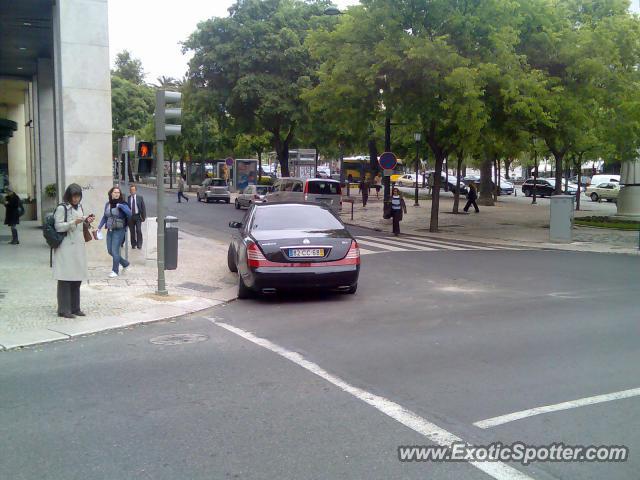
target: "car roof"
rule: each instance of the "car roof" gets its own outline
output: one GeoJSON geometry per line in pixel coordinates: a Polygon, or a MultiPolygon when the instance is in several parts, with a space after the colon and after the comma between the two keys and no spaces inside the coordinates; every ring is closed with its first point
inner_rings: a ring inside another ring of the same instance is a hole
{"type": "Polygon", "coordinates": [[[330,210],[329,207],[323,204],[308,202],[282,201],[284,202],[271,202],[259,204],[254,204],[254,208],[261,209],[286,206],[315,208],[318,209],[330,210]]]}

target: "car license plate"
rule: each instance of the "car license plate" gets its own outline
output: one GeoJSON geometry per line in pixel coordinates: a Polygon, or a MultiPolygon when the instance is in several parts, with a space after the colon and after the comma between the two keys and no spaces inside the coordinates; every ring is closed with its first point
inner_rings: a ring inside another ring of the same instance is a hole
{"type": "Polygon", "coordinates": [[[289,249],[288,257],[293,258],[304,258],[325,257],[325,248],[313,248],[309,249],[305,248],[301,248],[299,249],[289,249]]]}

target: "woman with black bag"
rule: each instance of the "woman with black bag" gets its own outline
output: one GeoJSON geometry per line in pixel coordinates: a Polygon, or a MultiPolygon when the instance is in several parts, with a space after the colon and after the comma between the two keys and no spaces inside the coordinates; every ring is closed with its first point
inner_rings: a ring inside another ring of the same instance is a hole
{"type": "Polygon", "coordinates": [[[80,288],[82,281],[88,280],[88,270],[84,231],[96,217],[92,214],[85,218],[81,204],[82,196],[82,187],[75,183],[68,186],[63,197],[63,203],[59,205],[54,212],[55,224],[55,231],[64,234],[64,238],[59,246],[53,250],[53,275],[57,282],[58,316],[68,318],[85,315],[80,308],[80,288]]]}
{"type": "Polygon", "coordinates": [[[8,243],[14,245],[19,244],[18,233],[16,227],[20,222],[19,218],[24,212],[24,208],[18,195],[8,186],[6,186],[7,195],[5,196],[4,203],[6,210],[5,220],[4,224],[10,227],[12,235],[12,240],[8,243]]]}
{"type": "Polygon", "coordinates": [[[104,214],[98,228],[99,231],[103,226],[107,228],[107,249],[109,254],[112,258],[112,271],[108,274],[111,279],[119,276],[119,267],[123,266],[123,274],[129,268],[130,264],[126,259],[122,258],[120,251],[125,239],[126,226],[131,215],[131,211],[118,186],[114,186],[109,190],[108,195],[109,200],[105,205],[104,214]]]}

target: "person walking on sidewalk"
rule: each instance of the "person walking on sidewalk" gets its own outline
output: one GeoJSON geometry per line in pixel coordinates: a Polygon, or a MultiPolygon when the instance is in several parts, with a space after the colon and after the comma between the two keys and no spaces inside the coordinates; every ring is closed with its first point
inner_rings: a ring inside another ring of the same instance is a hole
{"type": "Polygon", "coordinates": [[[12,236],[12,240],[8,243],[14,245],[19,244],[18,234],[16,226],[20,223],[19,218],[24,212],[24,208],[18,195],[12,190],[10,186],[6,186],[7,195],[5,196],[4,203],[6,210],[6,212],[4,224],[10,227],[12,236]]]}
{"type": "Polygon", "coordinates": [[[403,218],[403,213],[407,213],[406,205],[404,200],[400,193],[399,189],[394,187],[392,191],[391,206],[391,210],[393,222],[393,232],[396,237],[400,234],[400,222],[403,218]]]}
{"type": "Polygon", "coordinates": [[[361,179],[359,186],[359,190],[361,191],[363,208],[366,208],[366,206],[368,199],[369,194],[370,186],[369,178],[366,176],[361,179]]]}
{"type": "Polygon", "coordinates": [[[380,174],[381,173],[377,173],[374,178],[373,181],[376,192],[376,199],[379,199],[379,194],[381,189],[382,183],[382,178],[380,174]]]}
{"type": "Polygon", "coordinates": [[[95,219],[95,215],[92,214],[85,218],[83,209],[80,203],[82,199],[82,189],[80,185],[73,183],[68,186],[63,197],[63,203],[57,206],[54,215],[56,232],[66,233],[61,245],[53,250],[53,276],[57,283],[57,308],[58,316],[66,318],[75,318],[75,316],[85,316],[80,307],[80,287],[82,282],[88,279],[87,257],[82,223],[86,223],[88,227],[95,219]]]}
{"type": "Polygon", "coordinates": [[[189,201],[188,197],[185,196],[184,191],[185,185],[186,175],[182,174],[178,179],[178,188],[177,199],[177,203],[181,203],[181,198],[184,198],[187,202],[189,201]]]}
{"type": "Polygon", "coordinates": [[[109,201],[105,204],[104,213],[97,230],[101,230],[103,226],[107,228],[107,249],[109,254],[112,258],[112,270],[109,275],[111,279],[119,276],[119,267],[123,266],[123,273],[129,269],[130,265],[129,261],[123,258],[120,251],[125,239],[126,227],[128,220],[131,216],[131,211],[124,198],[118,186],[114,186],[109,190],[108,195],[109,201]]]}
{"type": "Polygon", "coordinates": [[[131,211],[131,217],[129,221],[129,225],[132,249],[139,248],[137,249],[142,249],[143,240],[142,231],[142,224],[146,219],[146,209],[143,197],[137,193],[137,187],[133,183],[130,187],[130,194],[128,200],[128,204],[131,211]]]}
{"type": "Polygon", "coordinates": [[[469,208],[473,205],[476,213],[479,213],[479,209],[476,202],[477,198],[477,192],[475,184],[472,182],[470,182],[469,187],[469,191],[467,195],[467,202],[464,208],[464,212],[468,212],[469,208]]]}

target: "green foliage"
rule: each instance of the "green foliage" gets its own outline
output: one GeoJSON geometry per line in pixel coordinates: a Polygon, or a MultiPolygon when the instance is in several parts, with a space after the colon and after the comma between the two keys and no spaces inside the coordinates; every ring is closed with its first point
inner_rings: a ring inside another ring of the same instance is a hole
{"type": "Polygon", "coordinates": [[[132,57],[130,51],[124,50],[116,55],[115,63],[115,68],[112,72],[112,75],[115,75],[136,85],[143,85],[145,74],[140,60],[132,57]]]}
{"type": "Polygon", "coordinates": [[[155,98],[153,89],[143,84],[136,84],[117,75],[113,74],[111,78],[113,141],[115,142],[118,138],[128,135],[136,135],[142,138],[153,139],[152,119],[155,103],[155,98]],[[146,135],[141,135],[144,130],[146,135]],[[147,134],[150,130],[151,136],[147,134]]]}

